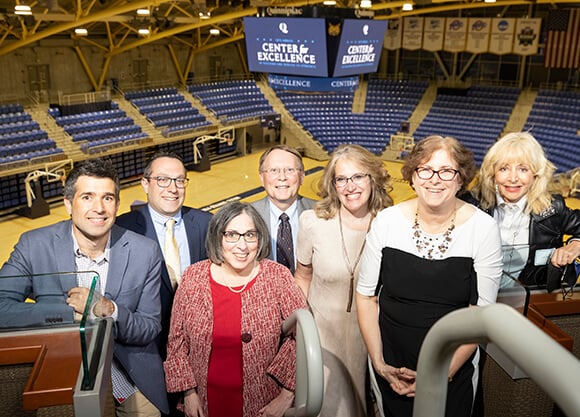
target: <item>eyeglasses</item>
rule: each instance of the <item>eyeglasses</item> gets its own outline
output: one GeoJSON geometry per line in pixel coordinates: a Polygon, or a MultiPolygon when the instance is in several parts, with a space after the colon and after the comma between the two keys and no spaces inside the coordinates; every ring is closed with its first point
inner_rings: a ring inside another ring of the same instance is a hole
{"type": "Polygon", "coordinates": [[[171,184],[172,181],[175,182],[176,187],[182,189],[187,186],[189,182],[189,178],[174,178],[163,176],[158,176],[154,177],[144,177],[151,182],[152,179],[156,180],[157,185],[162,188],[168,188],[171,184]]]}
{"type": "Polygon", "coordinates": [[[418,177],[422,180],[430,180],[436,173],[441,181],[452,181],[455,177],[459,171],[454,169],[442,169],[437,171],[429,168],[424,167],[420,167],[415,169],[418,177]]]}
{"type": "Polygon", "coordinates": [[[282,172],[287,176],[292,176],[296,175],[300,172],[303,171],[299,168],[288,167],[286,168],[271,168],[262,170],[261,172],[265,173],[271,177],[275,177],[273,178],[279,177],[282,172]]]}
{"type": "Polygon", "coordinates": [[[255,230],[251,230],[244,233],[240,233],[236,231],[227,230],[222,233],[226,242],[231,243],[235,243],[239,241],[240,237],[243,236],[246,243],[254,243],[258,241],[259,237],[259,233],[255,230]]]}
{"type": "Polygon", "coordinates": [[[367,177],[370,177],[370,174],[366,174],[358,173],[356,174],[355,174],[350,177],[338,177],[334,178],[333,182],[335,186],[341,188],[347,186],[348,182],[351,181],[355,184],[358,185],[362,185],[365,181],[367,177]]]}

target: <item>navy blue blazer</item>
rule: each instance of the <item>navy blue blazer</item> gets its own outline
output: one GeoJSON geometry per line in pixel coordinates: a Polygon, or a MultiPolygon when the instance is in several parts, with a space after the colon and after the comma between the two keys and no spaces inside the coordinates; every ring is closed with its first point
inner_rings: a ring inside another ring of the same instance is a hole
{"type": "MultiPolygon", "coordinates": [[[[189,249],[190,257],[191,264],[207,258],[205,243],[209,222],[213,214],[197,209],[184,206],[181,212],[185,226],[189,249]]],[[[162,280],[160,292],[162,309],[161,314],[162,330],[157,341],[162,358],[166,358],[166,348],[170,322],[170,318],[174,294],[167,269],[163,261],[162,270],[162,280]]],[[[116,219],[116,224],[156,241],[161,250],[149,210],[148,205],[144,205],[136,210],[121,215],[116,219]]]]}
{"type": "MultiPolygon", "coordinates": [[[[124,368],[141,392],[162,412],[169,412],[162,361],[155,342],[161,328],[160,280],[162,264],[162,254],[157,245],[142,236],[114,225],[111,231],[110,256],[105,296],[117,304],[117,320],[114,326],[114,356],[124,368]]],[[[66,294],[72,288],[77,286],[75,274],[63,275],[56,279],[45,276],[32,275],[76,271],[72,233],[72,222],[68,220],[23,233],[6,263],[0,268],[0,276],[29,275],[15,279],[8,278],[0,279],[0,327],[33,326],[61,323],[74,323],[74,310],[66,304],[66,294]],[[35,298],[36,303],[24,303],[27,297],[35,298]]]]}

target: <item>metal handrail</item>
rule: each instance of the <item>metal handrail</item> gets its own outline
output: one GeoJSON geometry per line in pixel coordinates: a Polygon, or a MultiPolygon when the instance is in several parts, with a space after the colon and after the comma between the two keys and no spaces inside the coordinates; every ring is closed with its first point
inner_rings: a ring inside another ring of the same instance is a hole
{"type": "Polygon", "coordinates": [[[282,329],[284,335],[288,335],[296,329],[296,383],[294,407],[290,408],[285,412],[285,416],[290,417],[313,417],[318,415],[322,407],[323,391],[323,372],[322,355],[319,336],[315,322],[310,312],[305,309],[299,309],[283,322],[282,329]]]}
{"type": "Polygon", "coordinates": [[[413,417],[444,417],[448,380],[448,371],[452,357],[457,347],[463,344],[493,342],[553,399],[568,416],[580,415],[580,397],[577,391],[580,384],[580,362],[577,358],[547,335],[539,328],[511,307],[501,304],[495,304],[489,306],[457,310],[440,319],[429,331],[420,350],[417,372],[416,398],[414,404],[413,417]]]}

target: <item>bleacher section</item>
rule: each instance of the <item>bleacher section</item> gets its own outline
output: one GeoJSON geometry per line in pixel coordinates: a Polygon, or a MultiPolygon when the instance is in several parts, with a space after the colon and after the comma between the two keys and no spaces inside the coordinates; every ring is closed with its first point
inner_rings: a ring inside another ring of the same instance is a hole
{"type": "MultiPolygon", "coordinates": [[[[153,149],[166,149],[181,153],[188,164],[193,162],[193,143],[199,136],[212,135],[226,127],[241,135],[247,126],[263,126],[262,120],[281,112],[282,103],[291,116],[330,154],[341,143],[357,143],[380,155],[389,144],[391,135],[399,133],[402,122],[419,123],[418,128],[410,133],[417,141],[434,134],[455,136],[473,151],[478,165],[488,148],[507,128],[511,129],[517,114],[519,123],[514,129],[530,130],[543,146],[560,174],[580,167],[580,92],[540,90],[532,107],[530,98],[526,103],[525,110],[512,114],[524,95],[516,88],[472,86],[462,94],[440,89],[434,102],[428,83],[402,80],[382,80],[372,78],[368,83],[365,96],[363,87],[356,93],[309,93],[274,91],[266,93],[279,108],[274,110],[254,80],[214,82],[189,86],[187,92],[173,88],[151,89],[127,92],[124,96],[106,103],[105,110],[91,108],[83,113],[73,114],[69,109],[38,106],[25,110],[21,104],[0,105],[0,211],[11,210],[26,203],[24,180],[28,172],[39,168],[46,162],[69,158],[75,162],[98,153],[114,160],[121,179],[132,181],[139,176],[148,153],[153,149]],[[281,103],[273,98],[276,93],[281,103]]],[[[233,144],[210,140],[204,150],[212,160],[229,158],[241,151],[236,140],[233,144]]],[[[41,180],[44,198],[62,198],[62,188],[59,182],[51,183],[41,180]]],[[[292,122],[294,130],[300,128],[292,122]]]]}
{"type": "Polygon", "coordinates": [[[294,118],[319,141],[325,150],[331,154],[338,145],[346,143],[355,143],[365,147],[375,154],[381,154],[389,143],[391,135],[397,133],[401,126],[401,122],[407,121],[417,105],[427,87],[427,83],[418,82],[379,80],[369,80],[365,109],[364,113],[354,113],[352,109],[354,93],[350,92],[336,93],[321,93],[303,94],[286,91],[278,91],[277,95],[294,118]]]}
{"type": "Polygon", "coordinates": [[[128,145],[147,138],[147,136],[137,124],[112,102],[110,110],[105,110],[67,115],[62,117],[58,108],[54,107],[49,108],[49,113],[71,138],[75,142],[81,142],[80,146],[83,152],[88,153],[92,153],[97,151],[102,148],[109,148],[115,146],[128,145]]]}
{"type": "Polygon", "coordinates": [[[58,148],[54,140],[50,139],[45,131],[41,129],[38,123],[32,119],[31,115],[24,110],[22,105],[18,104],[4,105],[0,107],[0,164],[8,165],[21,164],[27,164],[33,162],[41,162],[59,155],[63,155],[62,149],[58,148]]]}
{"type": "Polygon", "coordinates": [[[238,81],[228,81],[196,84],[188,86],[188,91],[204,105],[222,124],[226,125],[236,122],[240,122],[246,119],[254,119],[261,116],[275,114],[274,110],[257,85],[254,80],[240,80],[238,81]]]}
{"type": "Polygon", "coordinates": [[[580,167],[580,93],[548,90],[539,90],[538,94],[525,125],[525,130],[529,130],[543,146],[549,159],[557,166],[557,172],[565,172],[580,167]]]}
{"type": "Polygon", "coordinates": [[[129,100],[156,128],[161,130],[162,134],[166,137],[207,126],[211,124],[204,115],[200,114],[198,110],[175,88],[169,87],[127,92],[125,94],[125,99],[129,100]]]}
{"type": "Polygon", "coordinates": [[[413,134],[415,142],[431,135],[451,136],[456,138],[466,145],[474,154],[476,164],[480,165],[488,149],[501,135],[517,100],[520,90],[513,87],[472,86],[462,95],[442,92],[438,92],[437,97],[430,110],[413,134]]]}

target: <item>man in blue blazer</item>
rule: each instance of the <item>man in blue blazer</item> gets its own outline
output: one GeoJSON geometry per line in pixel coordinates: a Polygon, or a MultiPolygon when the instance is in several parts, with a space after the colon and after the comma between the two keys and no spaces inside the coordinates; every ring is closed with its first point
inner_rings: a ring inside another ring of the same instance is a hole
{"type": "Polygon", "coordinates": [[[280,215],[284,213],[288,216],[291,227],[294,259],[294,265],[290,266],[291,272],[294,272],[299,216],[305,210],[313,208],[315,201],[299,195],[299,190],[305,178],[304,167],[302,157],[296,149],[280,143],[268,149],[261,155],[259,163],[259,171],[262,184],[266,192],[267,196],[252,203],[267,224],[269,230],[272,243],[271,259],[281,261],[276,259],[277,249],[277,235],[280,215]]]}
{"type": "MultiPolygon", "coordinates": [[[[180,275],[187,266],[196,262],[207,258],[205,247],[205,241],[208,225],[212,215],[207,212],[189,207],[183,206],[188,182],[186,169],[180,156],[175,153],[161,151],[153,155],[145,168],[141,182],[144,190],[147,195],[148,204],[119,216],[116,221],[118,225],[145,236],[157,242],[160,248],[164,248],[165,234],[165,225],[168,219],[173,218],[175,222],[175,237],[178,244],[180,256],[180,275]]],[[[171,311],[175,288],[172,284],[167,267],[164,262],[162,269],[161,295],[162,313],[162,330],[158,338],[158,345],[162,358],[165,358],[171,311]]]]}
{"type": "Polygon", "coordinates": [[[56,279],[35,274],[76,271],[96,271],[101,278],[99,307],[90,312],[93,316],[112,317],[114,321],[113,393],[118,411],[139,412],[144,416],[158,416],[168,408],[162,362],[155,341],[161,329],[161,306],[159,294],[162,256],[157,245],[149,239],[114,225],[115,218],[119,203],[119,182],[117,174],[110,161],[96,159],[86,161],[74,167],[67,179],[64,190],[64,205],[72,219],[22,234],[9,259],[0,270],[0,276],[24,275],[29,277],[0,279],[0,327],[32,326],[74,322],[83,311],[89,290],[78,281],[80,274],[61,275],[56,279]],[[33,298],[36,303],[24,303],[27,297],[33,298]]]}

